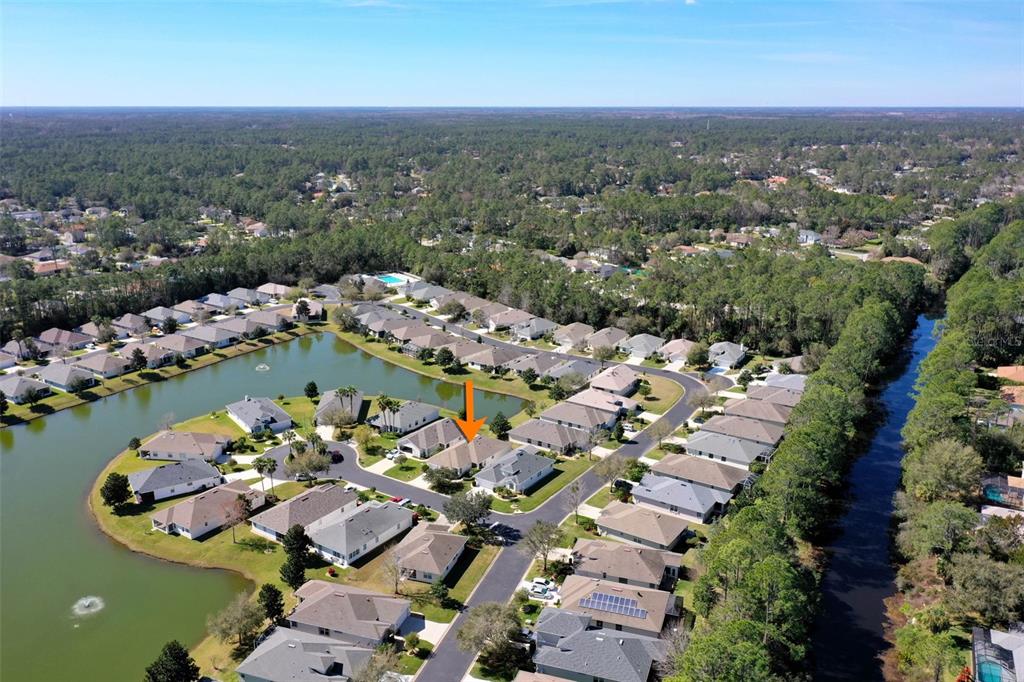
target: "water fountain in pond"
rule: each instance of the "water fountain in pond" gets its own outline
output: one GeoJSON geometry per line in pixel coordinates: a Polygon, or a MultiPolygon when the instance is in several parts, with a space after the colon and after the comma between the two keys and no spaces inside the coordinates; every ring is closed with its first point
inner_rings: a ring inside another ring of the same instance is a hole
{"type": "Polygon", "coordinates": [[[270,370],[270,366],[264,363],[261,363],[255,367],[255,371],[260,372],[266,372],[270,370]]]}
{"type": "Polygon", "coordinates": [[[74,617],[84,617],[96,614],[105,607],[105,602],[101,597],[95,596],[85,596],[76,601],[71,610],[74,617]]]}

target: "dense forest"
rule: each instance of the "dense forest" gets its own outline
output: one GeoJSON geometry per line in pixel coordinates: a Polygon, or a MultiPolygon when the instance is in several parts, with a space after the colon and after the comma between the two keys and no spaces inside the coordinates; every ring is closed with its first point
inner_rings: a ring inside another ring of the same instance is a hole
{"type": "Polygon", "coordinates": [[[978,368],[1024,362],[1024,276],[1024,221],[1018,219],[1002,228],[974,257],[970,268],[949,291],[947,313],[941,339],[923,363],[917,384],[918,396],[902,433],[907,454],[903,463],[903,489],[897,498],[900,594],[889,610],[895,625],[894,642],[899,665],[910,679],[931,679],[962,664],[971,626],[1006,628],[1024,618],[1024,522],[1020,517],[991,519],[979,527],[977,507],[982,501],[982,481],[986,473],[1018,473],[1024,454],[1024,429],[1020,424],[1007,428],[1003,418],[1010,407],[999,397],[999,382],[978,368]]]}

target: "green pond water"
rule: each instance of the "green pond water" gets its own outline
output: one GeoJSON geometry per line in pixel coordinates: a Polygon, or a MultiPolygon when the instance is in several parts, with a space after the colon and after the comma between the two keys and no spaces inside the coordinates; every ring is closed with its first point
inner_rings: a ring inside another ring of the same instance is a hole
{"type": "MultiPolygon", "coordinates": [[[[0,432],[0,678],[5,682],[64,680],[116,682],[142,679],[142,671],[170,638],[193,646],[204,634],[206,616],[221,609],[237,593],[250,587],[238,574],[176,565],[141,556],[119,546],[97,530],[87,509],[86,496],[94,480],[109,459],[125,447],[130,437],[151,434],[169,414],[177,421],[209,412],[245,395],[298,395],[311,378],[324,390],[353,383],[369,395],[384,392],[396,397],[421,400],[459,410],[462,402],[462,387],[427,378],[377,359],[330,335],[309,336],[233,359],[167,381],[135,389],[0,432]],[[98,612],[83,616],[73,614],[75,602],[87,596],[98,597],[105,604],[98,612]],[[269,371],[256,371],[259,364],[269,365],[269,371]]],[[[523,409],[519,399],[477,391],[476,411],[491,417],[499,411],[511,414],[523,409]]]]}

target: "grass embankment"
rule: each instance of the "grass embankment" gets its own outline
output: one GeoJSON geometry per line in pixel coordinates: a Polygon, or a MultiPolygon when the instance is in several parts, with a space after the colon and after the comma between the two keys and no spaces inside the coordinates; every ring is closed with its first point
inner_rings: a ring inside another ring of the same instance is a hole
{"type": "Polygon", "coordinates": [[[145,369],[102,381],[98,385],[76,395],[57,390],[53,394],[33,405],[18,405],[9,402],[8,412],[0,418],[0,428],[22,423],[138,387],[172,378],[222,361],[294,339],[321,329],[321,327],[301,324],[292,329],[270,335],[257,340],[251,340],[190,359],[181,367],[174,365],[157,369],[145,369]]]}
{"type": "Polygon", "coordinates": [[[641,401],[644,410],[656,414],[662,414],[672,407],[683,395],[684,391],[683,387],[676,382],[660,376],[647,375],[646,380],[651,390],[647,397],[633,396],[641,401]]]}

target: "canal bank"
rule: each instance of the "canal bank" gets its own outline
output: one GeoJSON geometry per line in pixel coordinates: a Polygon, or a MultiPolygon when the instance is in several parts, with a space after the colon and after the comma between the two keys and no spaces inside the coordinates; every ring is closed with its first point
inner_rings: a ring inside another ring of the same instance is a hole
{"type": "MultiPolygon", "coordinates": [[[[103,681],[137,680],[165,641],[175,638],[191,646],[203,638],[206,616],[219,610],[249,584],[236,573],[193,568],[153,559],[127,550],[96,529],[85,503],[88,490],[108,461],[125,447],[130,437],[148,435],[169,419],[177,421],[218,409],[242,395],[296,395],[311,378],[324,388],[354,384],[364,391],[432,402],[455,410],[462,406],[462,387],[413,373],[362,352],[331,334],[309,336],[221,362],[199,371],[114,395],[0,432],[0,547],[0,678],[9,681],[67,678],[103,681]],[[91,606],[103,606],[90,615],[75,615],[71,608],[81,597],[99,597],[91,606]],[[269,371],[257,371],[258,365],[269,365],[269,371]]],[[[477,393],[477,410],[485,415],[518,413],[523,402],[510,396],[477,393]]]]}
{"type": "Polygon", "coordinates": [[[913,388],[922,361],[935,345],[934,330],[938,321],[920,315],[903,357],[903,368],[886,385],[875,401],[880,421],[864,453],[854,462],[847,479],[848,490],[847,509],[838,524],[834,540],[825,550],[830,558],[821,586],[821,605],[811,642],[815,669],[814,680],[867,682],[883,679],[881,656],[889,646],[883,636],[886,621],[884,600],[895,593],[895,573],[891,560],[890,524],[893,511],[893,497],[900,483],[902,452],[900,432],[914,403],[913,388]]]}

